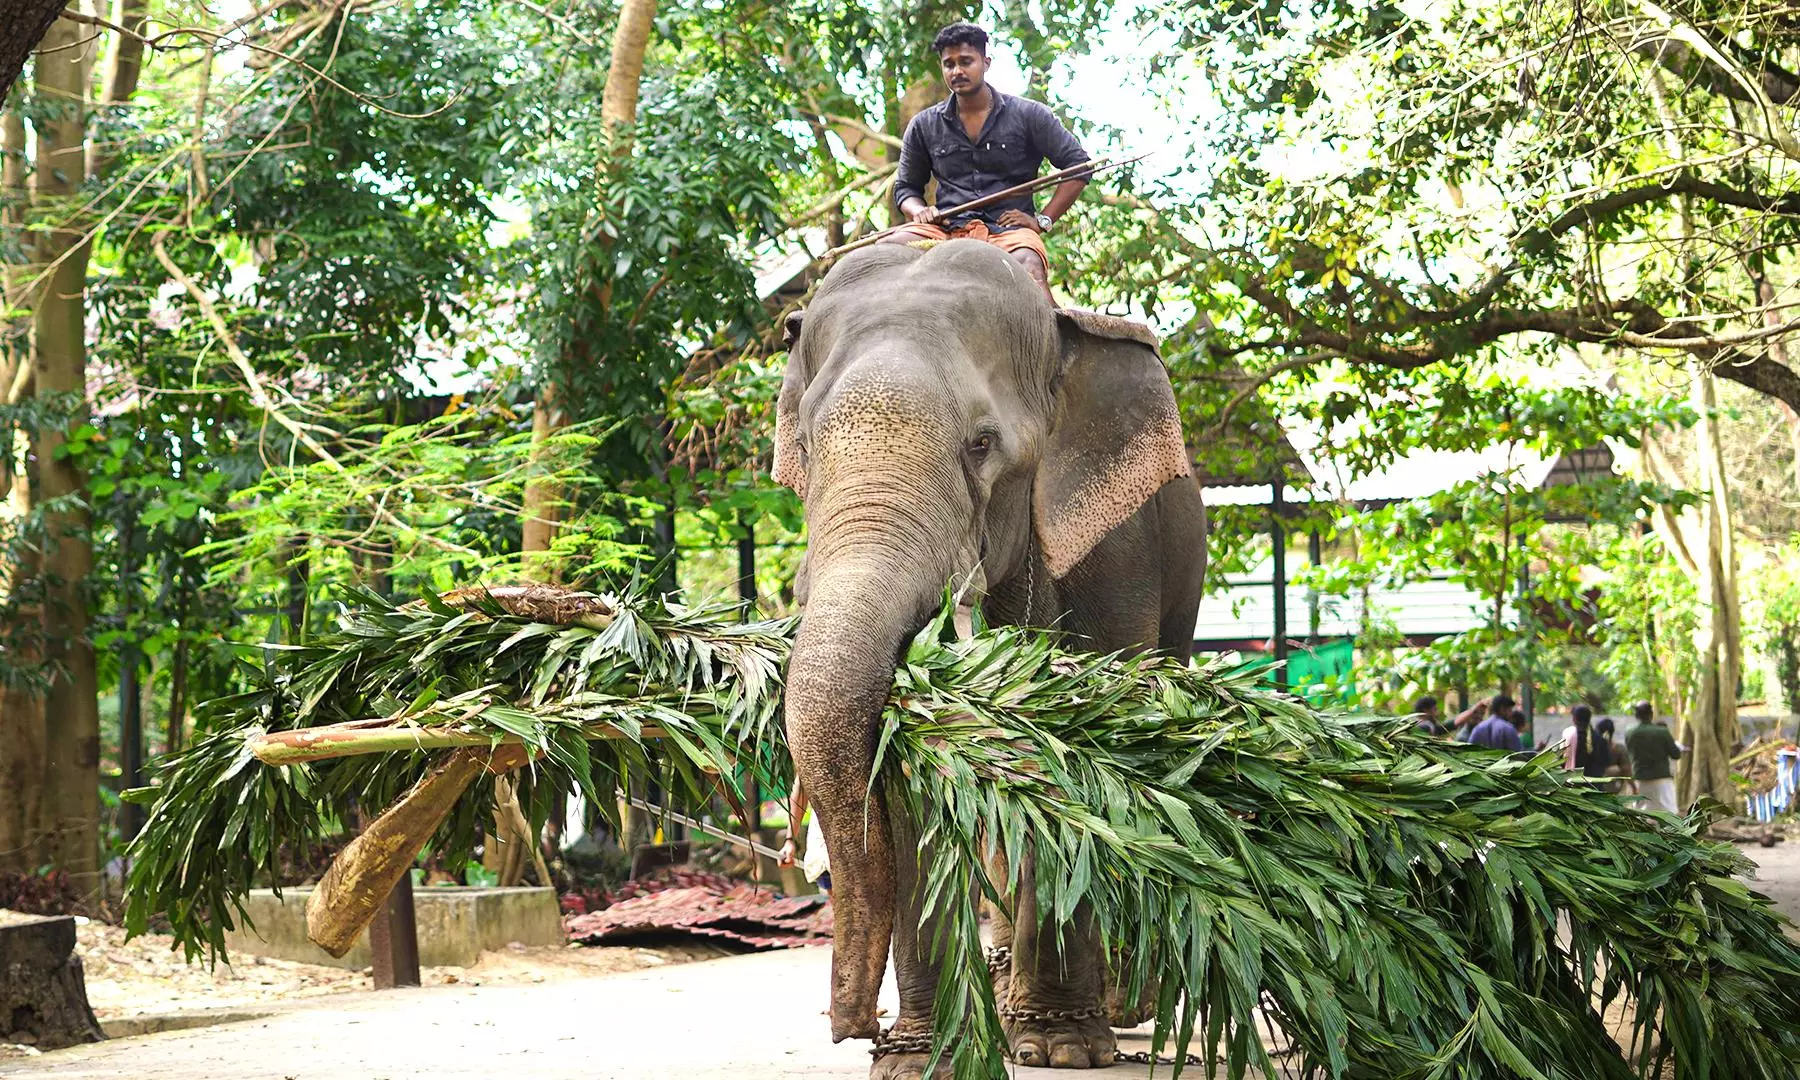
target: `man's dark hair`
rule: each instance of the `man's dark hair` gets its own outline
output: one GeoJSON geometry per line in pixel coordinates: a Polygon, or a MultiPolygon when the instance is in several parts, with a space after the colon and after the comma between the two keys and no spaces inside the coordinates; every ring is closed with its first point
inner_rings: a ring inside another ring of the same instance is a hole
{"type": "Polygon", "coordinates": [[[1418,698],[1414,704],[1413,712],[1417,714],[1423,714],[1431,712],[1437,708],[1438,702],[1434,696],[1427,694],[1418,698]]]}
{"type": "Polygon", "coordinates": [[[1503,693],[1493,697],[1490,702],[1490,711],[1492,715],[1504,717],[1508,717],[1515,704],[1514,700],[1509,696],[1503,693]]]}
{"type": "Polygon", "coordinates": [[[1634,716],[1638,722],[1643,723],[1651,722],[1654,716],[1654,710],[1652,704],[1647,701],[1640,701],[1634,705],[1633,710],[1634,716]]]}
{"type": "Polygon", "coordinates": [[[938,32],[932,44],[932,52],[940,54],[946,49],[955,46],[970,46],[985,56],[989,39],[987,32],[977,25],[967,22],[958,22],[945,27],[938,32]]]}
{"type": "Polygon", "coordinates": [[[1592,722],[1592,709],[1585,704],[1575,705],[1572,711],[1573,722],[1578,726],[1585,726],[1592,722]]]}

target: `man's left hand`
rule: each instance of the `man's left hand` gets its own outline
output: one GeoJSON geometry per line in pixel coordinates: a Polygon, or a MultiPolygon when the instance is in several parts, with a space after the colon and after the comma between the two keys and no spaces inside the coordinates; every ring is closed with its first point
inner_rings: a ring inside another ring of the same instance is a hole
{"type": "Polygon", "coordinates": [[[1003,212],[998,219],[998,224],[1006,228],[1024,227],[1036,232],[1042,232],[1035,216],[1020,210],[1014,209],[1003,212]]]}

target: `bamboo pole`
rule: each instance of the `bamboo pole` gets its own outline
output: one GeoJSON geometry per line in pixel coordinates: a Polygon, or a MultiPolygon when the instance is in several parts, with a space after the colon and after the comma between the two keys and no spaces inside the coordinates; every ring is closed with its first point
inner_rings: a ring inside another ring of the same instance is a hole
{"type": "MultiPolygon", "coordinates": [[[[379,721],[362,721],[353,723],[267,733],[248,741],[250,752],[262,763],[275,766],[378,753],[468,748],[494,748],[525,745],[518,736],[497,736],[447,728],[406,726],[374,727],[379,721]]],[[[631,738],[614,724],[584,725],[580,730],[584,740],[631,738]]],[[[665,734],[659,726],[643,726],[637,738],[661,738],[665,734]]]]}
{"type": "MultiPolygon", "coordinates": [[[[1148,156],[1148,152],[1129,159],[1119,160],[1104,159],[1084,162],[963,203],[940,212],[937,220],[947,220],[959,214],[993,205],[1014,197],[1073,180],[1089,180],[1096,172],[1129,164],[1148,156]]],[[[872,244],[907,227],[912,222],[903,222],[830,250],[824,257],[830,259],[872,244]]]]}

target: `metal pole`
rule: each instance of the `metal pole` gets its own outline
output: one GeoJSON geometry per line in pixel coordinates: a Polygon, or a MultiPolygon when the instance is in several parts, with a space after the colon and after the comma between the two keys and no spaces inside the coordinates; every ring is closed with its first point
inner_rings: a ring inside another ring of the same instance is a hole
{"type": "MultiPolygon", "coordinates": [[[[1320,642],[1321,608],[1319,591],[1315,586],[1308,590],[1309,624],[1309,644],[1316,647],[1320,642]]],[[[1315,529],[1308,534],[1308,552],[1310,564],[1315,570],[1322,564],[1322,540],[1319,532],[1315,529]]]]}
{"type": "Polygon", "coordinates": [[[374,987],[378,989],[421,986],[420,964],[411,872],[409,868],[399,879],[369,927],[374,987]]]}
{"type": "Polygon", "coordinates": [[[1525,647],[1522,651],[1524,669],[1520,677],[1519,703],[1526,717],[1529,730],[1535,735],[1535,708],[1534,671],[1532,641],[1532,617],[1529,611],[1530,578],[1524,536],[1517,538],[1521,557],[1518,579],[1518,606],[1517,629],[1523,637],[1525,647]]]}
{"type": "Polygon", "coordinates": [[[1274,680],[1277,687],[1284,689],[1288,687],[1288,676],[1283,665],[1287,657],[1287,583],[1285,563],[1286,536],[1282,521],[1284,505],[1283,479],[1278,468],[1272,484],[1270,535],[1273,549],[1273,588],[1274,592],[1273,655],[1276,666],[1274,680]]]}
{"type": "MultiPolygon", "coordinates": [[[[127,501],[120,537],[120,610],[124,644],[120,659],[119,704],[121,723],[121,786],[126,791],[143,785],[144,747],[139,669],[142,661],[141,654],[131,623],[136,593],[136,570],[132,548],[136,522],[135,506],[127,501]]],[[[142,827],[145,810],[139,803],[122,803],[120,819],[121,830],[126,839],[134,838],[142,827]]]]}
{"type": "Polygon", "coordinates": [[[736,541],[738,564],[738,594],[743,605],[746,619],[754,617],[758,599],[756,582],[755,529],[754,519],[741,512],[738,518],[743,533],[736,541]]]}

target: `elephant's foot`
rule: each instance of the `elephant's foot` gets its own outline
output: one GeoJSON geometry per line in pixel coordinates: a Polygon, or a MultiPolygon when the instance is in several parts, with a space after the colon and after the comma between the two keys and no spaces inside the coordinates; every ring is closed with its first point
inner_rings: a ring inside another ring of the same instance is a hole
{"type": "Polygon", "coordinates": [[[1114,1063],[1117,1045],[1104,1008],[1099,1007],[1075,1010],[1033,1010],[1029,1006],[1013,1005],[1003,1011],[1003,1023],[1012,1059],[1019,1064],[1042,1067],[1078,1069],[1107,1067],[1114,1063]]]}
{"type": "Polygon", "coordinates": [[[1153,1018],[1157,995],[1157,984],[1152,980],[1134,1002],[1129,997],[1122,986],[1115,984],[1109,986],[1106,997],[1106,1003],[1109,1025],[1114,1028],[1127,1029],[1138,1027],[1153,1018]]]}
{"type": "MultiPolygon", "coordinates": [[[[871,1064],[870,1080],[922,1080],[928,1075],[926,1070],[930,1060],[930,1053],[895,1052],[877,1059],[871,1064]]],[[[932,1080],[951,1080],[953,1074],[948,1052],[940,1060],[936,1069],[929,1074],[932,1080]]]]}
{"type": "Polygon", "coordinates": [[[932,1080],[950,1080],[953,1074],[948,1051],[942,1055],[936,1069],[926,1073],[931,1057],[932,1033],[929,1021],[910,1023],[904,1018],[877,1037],[874,1051],[875,1059],[870,1068],[870,1080],[922,1080],[929,1075],[932,1080]]]}

